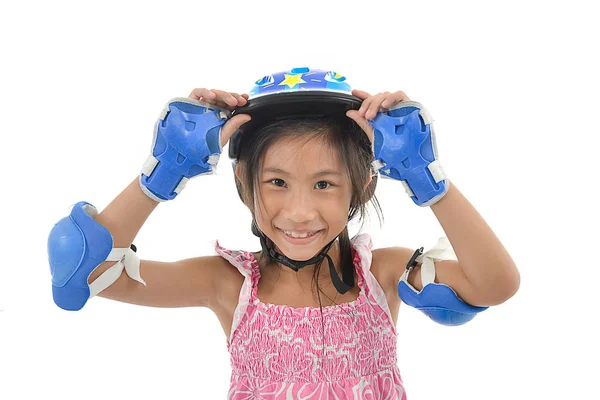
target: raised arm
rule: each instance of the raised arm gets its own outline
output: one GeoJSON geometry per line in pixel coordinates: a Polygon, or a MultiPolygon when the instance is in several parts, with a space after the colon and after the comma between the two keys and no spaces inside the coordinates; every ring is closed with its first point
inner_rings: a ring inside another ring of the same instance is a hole
{"type": "Polygon", "coordinates": [[[196,277],[210,277],[215,257],[203,257],[170,263],[146,261],[140,261],[132,244],[133,240],[151,213],[160,202],[174,199],[192,177],[212,173],[223,147],[235,131],[250,118],[246,115],[238,115],[230,119],[228,110],[246,102],[245,97],[224,92],[196,88],[188,98],[176,98],[170,101],[162,112],[155,126],[152,151],[142,168],[141,174],[99,214],[92,204],[82,201],[74,205],[69,216],[62,219],[53,227],[48,240],[48,249],[54,301],[60,307],[67,310],[80,310],[91,297],[101,294],[105,297],[136,304],[159,306],[205,305],[212,287],[211,280],[202,281],[196,277]],[[147,283],[142,277],[142,273],[149,275],[147,283]]]}

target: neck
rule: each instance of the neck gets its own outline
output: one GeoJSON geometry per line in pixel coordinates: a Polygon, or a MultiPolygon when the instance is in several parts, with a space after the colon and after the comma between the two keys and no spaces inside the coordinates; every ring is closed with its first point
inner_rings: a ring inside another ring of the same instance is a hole
{"type": "MultiPolygon", "coordinates": [[[[269,265],[260,265],[261,276],[269,280],[273,280],[277,279],[281,284],[296,284],[300,283],[302,287],[311,285],[316,268],[316,264],[307,265],[298,271],[294,271],[289,267],[276,261],[269,265]]],[[[336,240],[332,245],[327,253],[332,260],[338,275],[341,276],[341,258],[339,248],[339,242],[336,240]]],[[[318,278],[320,287],[322,282],[331,282],[331,277],[329,267],[329,263],[326,257],[324,257],[321,263],[318,278]]],[[[262,251],[257,253],[257,260],[263,253],[262,251]]],[[[275,249],[278,253],[283,254],[279,249],[275,245],[275,249]]]]}

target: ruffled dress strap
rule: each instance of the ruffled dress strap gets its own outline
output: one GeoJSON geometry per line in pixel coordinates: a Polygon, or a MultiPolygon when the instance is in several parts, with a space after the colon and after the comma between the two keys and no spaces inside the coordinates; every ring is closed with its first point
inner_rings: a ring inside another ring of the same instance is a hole
{"type": "Polygon", "coordinates": [[[256,273],[255,259],[252,253],[240,250],[230,250],[220,246],[217,239],[217,241],[213,242],[215,251],[219,255],[229,261],[232,265],[236,267],[240,273],[244,276],[244,281],[241,288],[237,306],[234,314],[229,341],[230,340],[245,314],[248,306],[252,301],[253,280],[254,280],[256,273]]]}
{"type": "Polygon", "coordinates": [[[366,233],[361,233],[350,239],[355,250],[358,254],[360,258],[360,266],[359,270],[362,275],[363,280],[366,287],[366,294],[368,299],[375,302],[381,307],[388,317],[394,333],[396,333],[396,328],[393,322],[392,314],[391,313],[384,290],[371,271],[372,259],[372,248],[373,248],[371,236],[366,233]]]}

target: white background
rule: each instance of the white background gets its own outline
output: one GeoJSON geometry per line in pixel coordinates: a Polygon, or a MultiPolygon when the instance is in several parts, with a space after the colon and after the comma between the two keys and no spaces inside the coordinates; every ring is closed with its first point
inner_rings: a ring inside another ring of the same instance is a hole
{"type": "MultiPolygon", "coordinates": [[[[239,92],[248,92],[255,80],[269,73],[304,66],[334,70],[346,75],[352,86],[372,93],[401,90],[426,106],[434,118],[440,159],[452,181],[483,216],[515,260],[523,278],[519,292],[509,301],[482,314],[465,326],[448,328],[435,324],[417,311],[403,306],[399,318],[398,362],[410,399],[547,399],[596,397],[600,333],[596,324],[598,305],[597,212],[598,81],[598,17],[592,1],[504,1],[498,2],[459,1],[279,2],[81,2],[6,2],[0,7],[2,177],[0,311],[0,399],[224,399],[229,385],[230,366],[223,333],[216,317],[208,308],[157,309],[94,298],[79,312],[62,311],[52,300],[46,241],[51,228],[77,201],[86,200],[101,210],[136,177],[150,150],[153,125],[164,104],[173,97],[186,96],[197,86],[239,92]]],[[[258,251],[261,245],[250,231],[250,214],[237,197],[228,157],[223,154],[218,174],[193,181],[175,201],[160,205],[134,240],[141,258],[168,261],[214,253],[210,242],[218,238],[225,247],[258,251]]],[[[399,181],[381,180],[376,193],[387,219],[381,230],[374,214],[368,229],[376,246],[431,247],[444,232],[430,209],[417,207],[406,195],[399,181]]]]}

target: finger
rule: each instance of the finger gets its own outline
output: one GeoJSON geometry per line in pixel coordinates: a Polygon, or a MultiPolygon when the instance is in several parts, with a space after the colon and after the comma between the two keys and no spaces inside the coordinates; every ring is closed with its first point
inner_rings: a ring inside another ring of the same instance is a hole
{"type": "Polygon", "coordinates": [[[367,92],[355,89],[353,91],[352,89],[352,94],[357,97],[363,100],[364,100],[369,97],[371,97],[372,96],[368,93],[367,92]]]}
{"type": "Polygon", "coordinates": [[[199,100],[203,97],[207,99],[212,99],[216,98],[216,94],[205,88],[194,88],[188,97],[195,100],[199,100]]]}
{"type": "Polygon", "coordinates": [[[201,98],[200,101],[208,103],[215,107],[210,107],[213,108],[219,108],[232,109],[234,108],[225,103],[221,101],[217,101],[204,98],[201,98]]]}
{"type": "Polygon", "coordinates": [[[368,108],[364,116],[366,119],[370,119],[374,118],[379,111],[381,107],[382,102],[392,93],[389,92],[386,92],[373,96],[368,108]]]}
{"type": "MultiPolygon", "coordinates": [[[[238,106],[231,106],[231,105],[219,100],[207,99],[203,97],[199,100],[208,103],[213,106],[215,106],[211,108],[217,108],[226,109],[230,111],[232,111],[238,106]]],[[[235,102],[238,102],[237,98],[235,102]]]]}
{"type": "Polygon", "coordinates": [[[361,129],[365,132],[370,142],[373,143],[374,139],[374,128],[370,124],[367,119],[363,117],[355,110],[350,110],[345,114],[357,123],[361,129]]]}
{"type": "Polygon", "coordinates": [[[392,94],[382,102],[381,106],[384,108],[388,108],[400,102],[410,100],[408,96],[402,91],[399,91],[392,94]]]}
{"type": "Polygon", "coordinates": [[[240,96],[244,97],[247,101],[249,98],[248,94],[245,94],[245,93],[240,96]]]}
{"type": "Polygon", "coordinates": [[[237,100],[233,95],[228,92],[220,90],[215,89],[211,89],[211,91],[212,91],[217,95],[216,100],[219,100],[225,103],[229,106],[234,108],[237,104],[237,100]]]}
{"type": "Polygon", "coordinates": [[[236,98],[237,102],[237,106],[242,106],[246,104],[247,102],[247,100],[243,97],[236,93],[230,92],[230,94],[234,96],[236,98]]]}
{"type": "Polygon", "coordinates": [[[363,101],[360,108],[359,108],[358,112],[360,115],[360,116],[364,117],[366,112],[368,109],[373,99],[373,97],[368,97],[367,99],[363,100],[363,101]]]}
{"type": "MultiPolygon", "coordinates": [[[[222,100],[223,97],[227,97],[223,94],[227,92],[211,90],[204,88],[197,88],[192,91],[188,97],[192,99],[207,103],[215,106],[215,108],[224,108],[232,111],[235,107],[228,103],[222,100]],[[214,92],[223,92],[218,95],[214,92]]],[[[247,101],[235,93],[231,93],[230,95],[234,100],[236,107],[240,102],[243,104],[247,101]],[[238,96],[237,98],[234,96],[238,96]]]]}
{"type": "Polygon", "coordinates": [[[247,114],[240,114],[231,118],[224,124],[220,133],[220,137],[221,149],[227,143],[232,135],[245,123],[251,120],[251,117],[247,114]]]}

